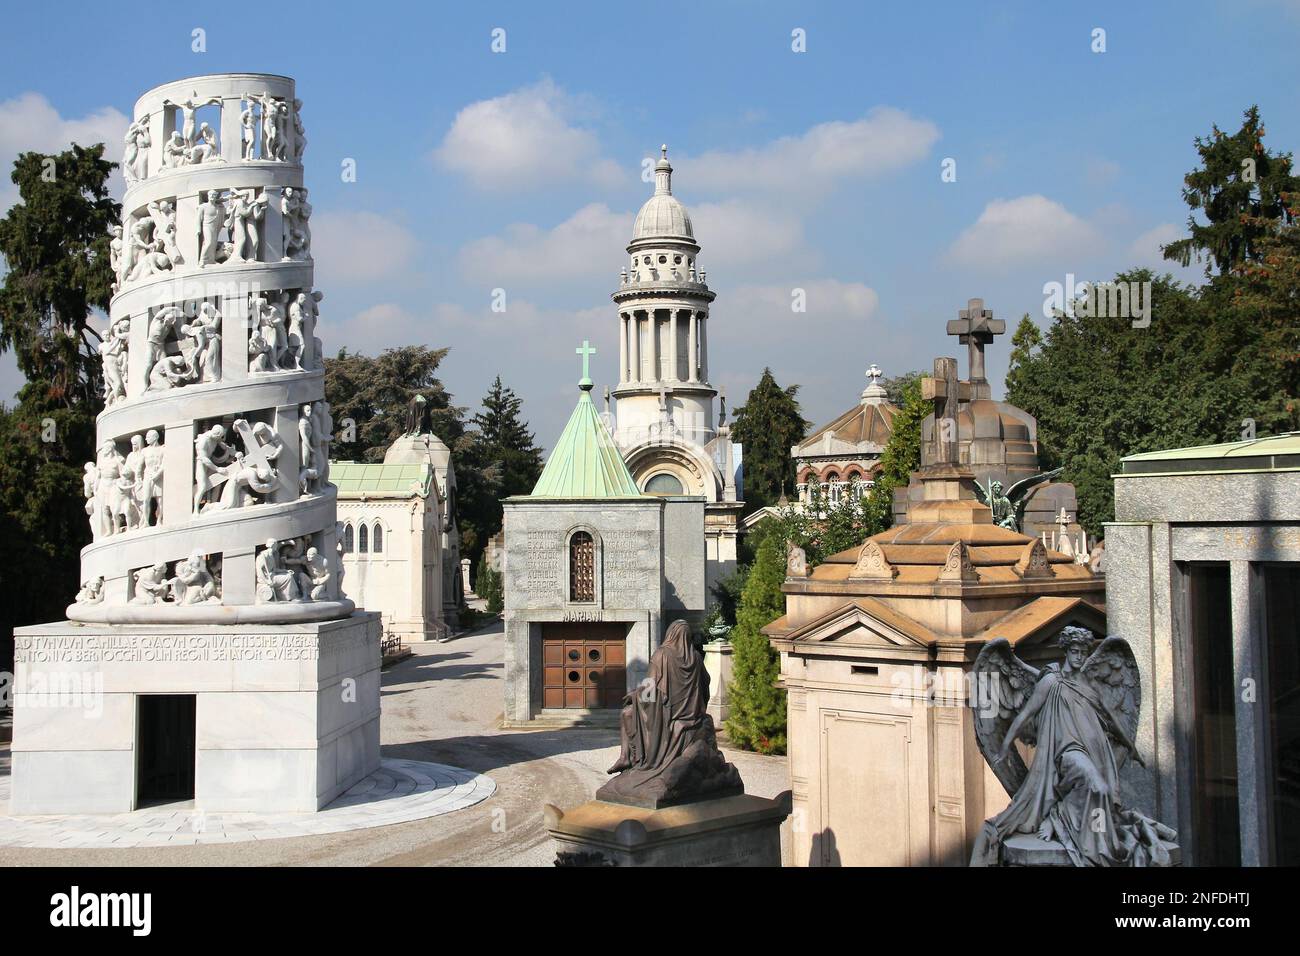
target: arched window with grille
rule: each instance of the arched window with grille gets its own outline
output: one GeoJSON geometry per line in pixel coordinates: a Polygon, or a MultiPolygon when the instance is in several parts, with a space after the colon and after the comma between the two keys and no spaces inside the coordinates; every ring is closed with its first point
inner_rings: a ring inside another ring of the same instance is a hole
{"type": "Polygon", "coordinates": [[[372,546],[372,553],[379,553],[383,552],[383,543],[384,543],[382,526],[376,522],[373,529],[372,546]]]}
{"type": "Polygon", "coordinates": [[[569,542],[569,601],[574,602],[595,602],[595,551],[593,536],[587,531],[575,531],[569,542]]]}
{"type": "Polygon", "coordinates": [[[368,526],[362,523],[358,530],[358,552],[363,554],[368,552],[368,526]]]}
{"type": "Polygon", "coordinates": [[[354,552],[354,527],[349,523],[344,524],[343,539],[343,550],[346,555],[354,552]]]}

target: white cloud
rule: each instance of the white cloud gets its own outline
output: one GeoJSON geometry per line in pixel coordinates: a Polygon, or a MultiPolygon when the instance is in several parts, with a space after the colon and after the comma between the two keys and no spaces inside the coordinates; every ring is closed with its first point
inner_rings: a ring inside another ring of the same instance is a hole
{"type": "Polygon", "coordinates": [[[744,265],[797,256],[806,259],[803,224],[796,216],[751,200],[729,199],[718,203],[703,203],[690,210],[696,237],[702,248],[700,263],[705,268],[744,265]]]}
{"type": "Polygon", "coordinates": [[[1134,260],[1136,265],[1155,267],[1172,270],[1176,264],[1163,258],[1161,247],[1183,236],[1183,229],[1171,223],[1165,223],[1156,226],[1137,237],[1129,247],[1128,254],[1134,260]]]}
{"type": "Polygon", "coordinates": [[[800,136],[782,137],[763,146],[735,151],[711,151],[681,162],[692,188],[729,192],[740,190],[773,191],[802,191],[810,188],[829,189],[838,180],[872,177],[905,167],[924,158],[940,137],[938,126],[928,120],[917,119],[898,109],[883,106],[872,109],[864,118],[853,121],[833,121],[815,125],[800,136]]]}
{"type": "Polygon", "coordinates": [[[631,237],[633,218],[632,213],[615,213],[602,203],[592,203],[580,209],[567,219],[548,230],[533,224],[523,223],[508,226],[503,235],[487,237],[469,242],[458,254],[462,272],[471,279],[499,284],[512,281],[546,282],[605,275],[613,280],[625,258],[622,251],[631,237]]]}
{"type": "Polygon", "coordinates": [[[584,111],[582,104],[547,78],[498,97],[472,103],[459,112],[439,147],[434,152],[434,159],[447,169],[463,174],[479,188],[487,190],[521,190],[561,180],[575,179],[607,188],[626,179],[626,173],[614,162],[602,156],[595,132],[572,124],[575,115],[584,111]]]}
{"type": "Polygon", "coordinates": [[[362,212],[321,212],[312,217],[312,249],[318,275],[336,283],[375,281],[399,275],[409,267],[418,249],[419,241],[414,233],[396,221],[374,213],[362,212]]]}
{"type": "Polygon", "coordinates": [[[965,267],[1003,270],[1021,264],[1092,255],[1103,247],[1102,237],[1095,227],[1069,211],[1059,203],[1036,194],[1009,199],[996,199],[988,203],[976,222],[961,233],[948,251],[948,259],[965,267]]]}
{"type": "Polygon", "coordinates": [[[852,329],[855,335],[865,337],[868,331],[867,324],[879,315],[879,297],[875,290],[861,282],[845,282],[827,277],[780,284],[742,285],[720,292],[717,313],[729,326],[743,330],[743,337],[755,341],[772,341],[788,345],[793,337],[810,341],[837,330],[852,329]],[[803,312],[793,311],[797,290],[802,292],[803,312]]]}
{"type": "MultiPolygon", "coordinates": [[[[80,118],[65,119],[42,94],[28,92],[0,102],[0,161],[4,174],[0,179],[0,214],[18,200],[18,193],[8,177],[18,153],[29,151],[52,153],[67,149],[71,143],[88,146],[101,142],[106,144],[106,158],[116,162],[121,158],[122,140],[130,120],[114,107],[102,107],[80,118]]],[[[124,189],[119,172],[115,172],[110,179],[110,192],[119,199],[124,189]]]]}

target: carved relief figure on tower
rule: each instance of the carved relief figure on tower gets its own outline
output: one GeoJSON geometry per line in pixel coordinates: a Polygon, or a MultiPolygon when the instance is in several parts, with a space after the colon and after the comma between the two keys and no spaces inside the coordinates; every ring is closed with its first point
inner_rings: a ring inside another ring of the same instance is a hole
{"type": "Polygon", "coordinates": [[[310,210],[300,165],[306,138],[293,80],[277,75],[217,74],[159,86],[140,97],[122,139],[126,189],[123,218],[107,239],[114,286],[101,346],[105,409],[97,421],[98,447],[82,476],[84,507],[95,540],[82,553],[82,588],[67,615],[81,622],[116,624],[179,620],[209,623],[320,621],[350,614],[354,605],[341,596],[337,583],[333,499],[321,500],[328,488],[328,457],[333,428],[319,373],[323,350],[317,331],[320,293],[312,289],[310,210]],[[266,560],[276,567],[280,600],[295,592],[290,606],[257,597],[257,549],[270,530],[281,543],[266,560]],[[239,576],[239,587],[222,594],[222,569],[239,576]],[[145,175],[166,171],[161,183],[145,184],[145,175]],[[223,267],[237,265],[236,284],[223,267]],[[153,283],[146,295],[132,284],[153,283]],[[292,274],[288,288],[276,279],[292,274]]]}

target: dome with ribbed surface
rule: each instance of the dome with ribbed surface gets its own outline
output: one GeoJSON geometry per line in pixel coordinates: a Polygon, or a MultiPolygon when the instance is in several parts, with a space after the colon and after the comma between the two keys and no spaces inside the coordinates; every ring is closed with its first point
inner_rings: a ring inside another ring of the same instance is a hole
{"type": "Polygon", "coordinates": [[[667,145],[661,147],[662,155],[655,167],[656,181],[655,193],[642,207],[635,220],[633,232],[633,241],[657,238],[683,238],[694,241],[693,227],[685,206],[671,194],[671,181],[672,167],[666,157],[667,145]]]}

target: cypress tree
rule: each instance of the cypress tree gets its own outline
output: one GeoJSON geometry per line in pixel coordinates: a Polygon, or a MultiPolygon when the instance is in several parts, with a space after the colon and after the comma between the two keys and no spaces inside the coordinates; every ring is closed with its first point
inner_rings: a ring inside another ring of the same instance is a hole
{"type": "Polygon", "coordinates": [[[749,394],[745,404],[734,411],[733,438],[743,445],[744,477],[744,495],[747,513],[776,503],[785,487],[793,487],[795,479],[795,465],[790,453],[791,448],[803,440],[809,424],[802,416],[797,399],[798,385],[781,388],[769,368],[765,368],[759,382],[749,394]]]}
{"type": "Polygon", "coordinates": [[[727,735],[736,745],[762,753],[781,754],[786,750],[786,692],[776,685],[779,674],[779,656],[760,629],[784,613],[785,607],[781,586],[785,577],[786,559],[784,542],[780,534],[770,534],[760,544],[755,562],[747,577],[737,613],[737,622],[730,635],[733,652],[733,678],[730,688],[730,712],[726,725],[727,735]]]}

